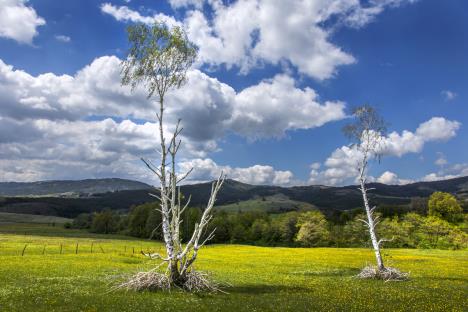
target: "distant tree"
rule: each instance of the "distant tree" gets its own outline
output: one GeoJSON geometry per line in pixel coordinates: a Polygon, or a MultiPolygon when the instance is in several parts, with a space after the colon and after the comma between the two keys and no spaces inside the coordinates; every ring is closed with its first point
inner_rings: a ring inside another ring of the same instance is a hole
{"type": "Polygon", "coordinates": [[[411,197],[411,202],[410,204],[411,210],[422,215],[427,215],[428,211],[428,200],[427,198],[419,197],[413,197],[412,199],[411,197]]]}
{"type": "Polygon", "coordinates": [[[158,210],[154,208],[154,205],[158,205],[157,203],[153,203],[153,207],[149,210],[145,225],[145,237],[151,239],[158,240],[162,240],[162,233],[161,224],[162,220],[161,218],[161,214],[158,210]]]}
{"type": "Polygon", "coordinates": [[[430,216],[426,218],[425,217],[419,229],[421,242],[420,245],[423,247],[435,248],[440,247],[446,247],[443,240],[444,236],[450,233],[451,227],[449,223],[445,220],[432,216],[430,216]]]}
{"type": "Polygon", "coordinates": [[[456,198],[456,197],[449,193],[441,192],[434,192],[430,197],[428,203],[428,207],[429,215],[432,216],[441,218],[450,222],[454,222],[461,221],[463,217],[462,214],[463,210],[456,198]]]}
{"type": "Polygon", "coordinates": [[[458,228],[454,228],[456,229],[451,230],[449,234],[448,235],[449,246],[453,249],[464,249],[468,248],[468,234],[460,229],[458,228]]]}
{"type": "MultiPolygon", "coordinates": [[[[183,246],[181,234],[182,215],[190,202],[190,198],[183,204],[179,184],[190,174],[191,170],[183,174],[177,173],[176,156],[181,145],[180,134],[182,130],[179,120],[171,137],[167,140],[164,123],[164,115],[167,105],[165,98],[168,91],[180,88],[185,83],[187,71],[195,61],[197,54],[197,47],[189,41],[184,31],[179,26],[170,27],[163,23],[157,23],[151,26],[143,24],[132,25],[128,27],[128,38],[130,45],[128,56],[122,63],[122,85],[130,85],[133,89],[141,85],[146,86],[148,98],[155,96],[159,105],[157,116],[159,127],[160,161],[158,165],[154,165],[151,161],[142,159],[151,172],[155,174],[159,181],[158,194],[152,194],[159,200],[162,221],[161,226],[166,251],[165,255],[155,253],[146,255],[154,259],[161,259],[167,263],[167,275],[160,276],[164,281],[167,277],[169,287],[180,287],[187,290],[195,288],[200,285],[186,285],[194,282],[188,277],[192,273],[193,279],[201,276],[194,273],[192,265],[196,261],[199,249],[212,238],[214,233],[206,233],[207,226],[212,217],[212,213],[217,194],[224,181],[224,175],[220,176],[217,181],[213,183],[210,197],[207,204],[188,241],[183,246]]],[[[136,280],[132,280],[121,287],[134,287],[136,280]]]]}
{"type": "Polygon", "coordinates": [[[366,228],[364,223],[361,220],[365,218],[365,215],[359,214],[353,219],[347,222],[343,228],[342,234],[343,238],[341,239],[342,245],[355,247],[356,246],[361,246],[369,240],[369,236],[366,232],[366,228]]]}
{"type": "Polygon", "coordinates": [[[94,214],[91,229],[92,232],[106,234],[114,233],[118,232],[119,228],[119,223],[120,219],[119,215],[108,209],[94,214]]]}
{"type": "Polygon", "coordinates": [[[253,223],[250,229],[250,240],[254,242],[256,242],[265,241],[265,237],[269,227],[269,223],[264,219],[256,219],[253,223]]]}
{"type": "MultiPolygon", "coordinates": [[[[182,216],[183,221],[182,225],[181,234],[184,243],[189,241],[197,223],[200,219],[203,213],[202,209],[201,209],[197,207],[193,207],[185,210],[182,216]]],[[[214,232],[217,233],[217,230],[214,232]]]]}
{"type": "Polygon", "coordinates": [[[133,236],[145,238],[149,238],[151,232],[154,228],[147,229],[147,224],[149,217],[151,211],[156,209],[160,206],[154,202],[152,203],[147,203],[140,205],[132,207],[128,216],[128,230],[129,234],[133,236]]]}
{"type": "Polygon", "coordinates": [[[411,225],[405,222],[400,221],[398,217],[395,216],[391,218],[387,218],[383,219],[381,223],[377,227],[380,234],[384,236],[392,237],[392,241],[388,242],[389,247],[400,248],[408,248],[415,247],[415,243],[410,234],[411,229],[411,225]]]}
{"type": "Polygon", "coordinates": [[[87,213],[83,213],[81,214],[80,214],[73,220],[72,225],[73,228],[82,229],[88,229],[91,227],[92,221],[92,215],[87,213]]]}
{"type": "Polygon", "coordinates": [[[296,212],[290,212],[283,215],[282,215],[280,219],[278,220],[279,224],[279,230],[281,234],[281,242],[283,242],[287,244],[293,244],[295,240],[298,230],[297,224],[298,218],[298,213],[296,212]]]}
{"type": "Polygon", "coordinates": [[[231,239],[231,223],[227,213],[224,211],[222,211],[214,215],[213,221],[209,224],[207,231],[209,232],[216,231],[216,234],[213,239],[212,242],[217,243],[222,243],[229,242],[231,239]]]}
{"type": "Polygon", "coordinates": [[[297,226],[299,229],[295,240],[303,246],[307,247],[318,246],[322,246],[327,245],[329,239],[330,233],[328,229],[328,225],[326,220],[323,214],[319,211],[310,211],[301,214],[298,219],[297,226]]]}

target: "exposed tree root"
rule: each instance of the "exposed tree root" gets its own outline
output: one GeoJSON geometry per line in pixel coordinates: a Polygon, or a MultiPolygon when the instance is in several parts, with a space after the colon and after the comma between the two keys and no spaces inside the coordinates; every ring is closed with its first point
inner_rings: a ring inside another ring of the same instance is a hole
{"type": "Polygon", "coordinates": [[[209,274],[199,271],[195,271],[193,270],[185,274],[185,279],[176,283],[170,280],[168,274],[152,271],[145,272],[138,272],[125,281],[113,287],[114,290],[121,289],[136,291],[169,291],[173,289],[180,289],[189,292],[197,293],[198,292],[221,292],[225,293],[220,287],[221,285],[211,279],[209,274]]]}
{"type": "Polygon", "coordinates": [[[355,277],[365,279],[378,279],[386,281],[403,281],[409,279],[409,273],[402,272],[396,268],[390,267],[386,267],[381,270],[376,266],[369,265],[363,268],[360,273],[355,277]]]}

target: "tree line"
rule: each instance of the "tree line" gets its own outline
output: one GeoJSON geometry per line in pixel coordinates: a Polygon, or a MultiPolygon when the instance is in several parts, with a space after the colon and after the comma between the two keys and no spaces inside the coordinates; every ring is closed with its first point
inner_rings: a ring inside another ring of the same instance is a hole
{"type": "MultiPolygon", "coordinates": [[[[230,213],[223,211],[216,212],[206,231],[216,231],[211,243],[226,243],[249,244],[268,246],[311,247],[357,247],[370,246],[369,238],[366,232],[366,225],[361,221],[365,215],[356,211],[345,211],[339,216],[326,216],[318,210],[313,210],[276,214],[269,214],[265,212],[242,212],[230,213]]],[[[468,217],[455,197],[449,193],[436,192],[428,199],[415,199],[413,203],[414,212],[407,212],[397,208],[392,210],[390,206],[380,206],[376,213],[382,217],[382,221],[376,226],[381,235],[389,238],[384,247],[397,248],[422,248],[459,249],[468,247],[467,221],[468,217]]],[[[132,207],[128,214],[120,214],[111,210],[79,215],[69,227],[86,229],[98,233],[119,233],[142,238],[162,240],[161,217],[157,201],[132,207]]],[[[188,242],[196,224],[202,214],[201,208],[188,208],[183,214],[180,232],[182,241],[188,242]]]]}

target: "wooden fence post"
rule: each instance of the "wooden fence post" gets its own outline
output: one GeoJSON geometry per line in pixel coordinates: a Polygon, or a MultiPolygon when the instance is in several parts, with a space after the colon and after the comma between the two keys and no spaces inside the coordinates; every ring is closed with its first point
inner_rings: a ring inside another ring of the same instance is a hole
{"type": "Polygon", "coordinates": [[[76,242],[76,247],[75,254],[78,254],[78,248],[79,244],[77,243],[76,242]]]}
{"type": "Polygon", "coordinates": [[[62,252],[63,246],[61,242],[60,247],[60,254],[62,254],[62,252]]]}
{"type": "Polygon", "coordinates": [[[25,244],[25,245],[22,251],[22,256],[24,256],[26,248],[27,248],[28,244],[25,244]]]}
{"type": "Polygon", "coordinates": [[[46,245],[44,245],[43,248],[42,255],[46,254],[45,253],[46,245]]]}

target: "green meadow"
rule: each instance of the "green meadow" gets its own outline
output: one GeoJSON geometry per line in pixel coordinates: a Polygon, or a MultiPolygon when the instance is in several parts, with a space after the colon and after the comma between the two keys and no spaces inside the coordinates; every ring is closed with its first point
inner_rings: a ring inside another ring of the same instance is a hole
{"type": "Polygon", "coordinates": [[[387,263],[411,273],[411,280],[403,282],[385,282],[374,280],[359,280],[353,277],[363,266],[373,261],[373,255],[370,249],[344,248],[277,248],[234,245],[211,245],[202,249],[196,269],[211,272],[215,280],[228,284],[223,288],[226,293],[207,293],[191,294],[180,291],[166,292],[141,292],[111,291],[112,286],[128,274],[151,269],[157,262],[149,260],[140,254],[140,250],[164,250],[159,243],[128,238],[124,236],[96,235],[76,230],[66,230],[59,226],[29,225],[0,225],[0,311],[468,311],[468,251],[385,249],[387,263]]]}

